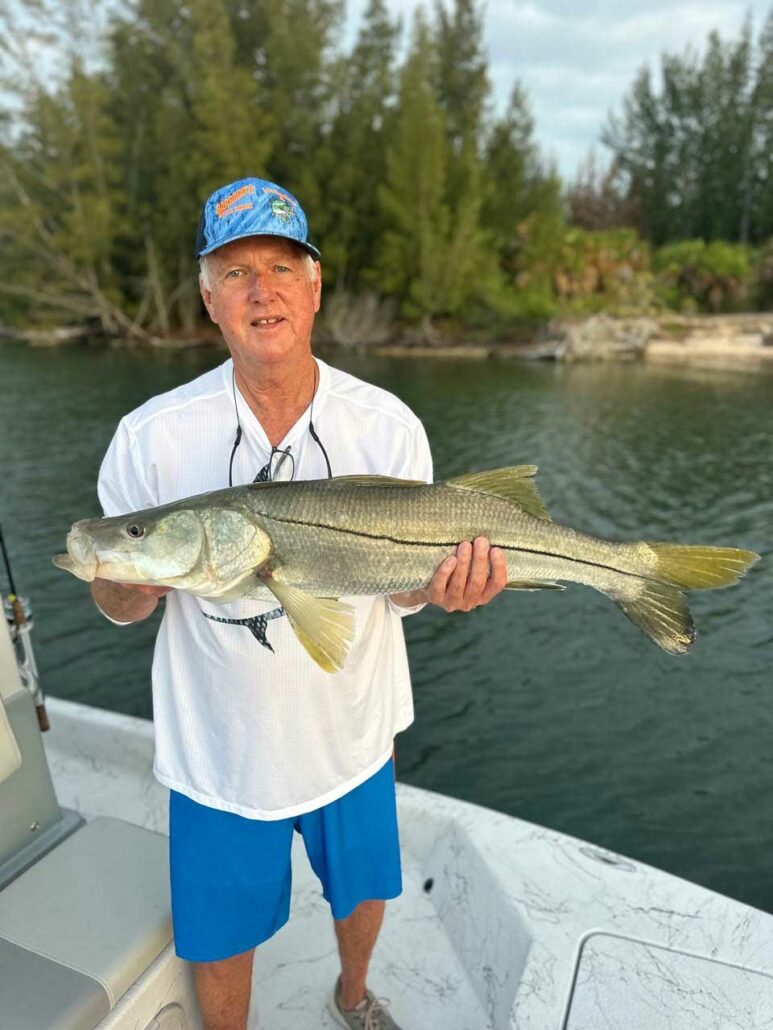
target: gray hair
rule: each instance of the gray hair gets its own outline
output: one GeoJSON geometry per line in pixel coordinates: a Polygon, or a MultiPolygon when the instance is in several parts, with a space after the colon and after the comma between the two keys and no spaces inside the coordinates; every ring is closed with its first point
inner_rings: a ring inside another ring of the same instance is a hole
{"type": "MultiPolygon", "coordinates": [[[[199,260],[199,277],[201,281],[206,289],[211,289],[211,272],[209,259],[210,255],[203,255],[199,260]]],[[[317,273],[317,266],[315,260],[309,252],[305,251],[303,255],[309,277],[312,282],[315,280],[317,273]]]]}

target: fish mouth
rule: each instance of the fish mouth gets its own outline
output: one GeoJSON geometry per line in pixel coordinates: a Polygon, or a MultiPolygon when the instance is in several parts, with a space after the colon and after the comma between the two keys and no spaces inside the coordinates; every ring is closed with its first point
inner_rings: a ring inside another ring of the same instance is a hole
{"type": "Polygon", "coordinates": [[[94,543],[91,537],[73,529],[68,535],[66,543],[67,549],[67,554],[57,555],[53,559],[55,566],[71,573],[80,579],[90,583],[96,578],[99,566],[94,543]]]}

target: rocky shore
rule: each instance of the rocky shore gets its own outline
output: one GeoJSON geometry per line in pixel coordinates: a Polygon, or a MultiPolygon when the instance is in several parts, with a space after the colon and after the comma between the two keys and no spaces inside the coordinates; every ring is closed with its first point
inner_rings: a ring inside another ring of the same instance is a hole
{"type": "Polygon", "coordinates": [[[452,344],[445,342],[430,345],[390,344],[374,348],[376,353],[392,356],[425,356],[471,358],[493,358],[514,357],[565,362],[624,361],[646,361],[655,364],[685,365],[698,368],[731,369],[754,371],[767,368],[773,371],[773,312],[768,313],[708,316],[685,316],[673,314],[659,317],[620,317],[601,314],[584,318],[554,320],[535,341],[526,343],[452,344]]]}
{"type": "Polygon", "coordinates": [[[629,318],[600,315],[580,320],[566,320],[553,323],[544,340],[522,349],[522,356],[570,362],[577,361],[643,360],[658,364],[685,365],[701,368],[755,370],[762,368],[773,369],[773,312],[766,313],[707,316],[668,315],[657,318],[629,318]]]}
{"type": "MultiPolygon", "coordinates": [[[[382,356],[399,357],[449,357],[474,360],[514,358],[568,362],[635,361],[700,368],[750,371],[773,370],[773,312],[748,314],[720,315],[665,315],[654,317],[624,317],[602,314],[581,318],[556,319],[529,341],[466,342],[463,335],[453,339],[439,333],[430,343],[415,337],[357,348],[382,356]]],[[[82,330],[69,328],[12,333],[0,327],[0,338],[23,340],[34,346],[60,346],[81,342],[96,342],[82,330]]],[[[181,349],[204,345],[223,345],[215,329],[207,327],[196,337],[150,338],[146,340],[110,340],[110,345],[147,346],[163,349],[181,349]]],[[[322,334],[317,343],[325,349],[329,342],[322,334]]]]}

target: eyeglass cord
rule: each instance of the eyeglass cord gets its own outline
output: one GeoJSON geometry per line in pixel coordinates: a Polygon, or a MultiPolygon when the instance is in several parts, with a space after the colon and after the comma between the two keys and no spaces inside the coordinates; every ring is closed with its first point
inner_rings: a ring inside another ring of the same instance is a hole
{"type": "MultiPolygon", "coordinates": [[[[315,361],[315,383],[310,406],[309,429],[310,434],[321,450],[326,464],[328,478],[333,478],[331,464],[326,450],[313,425],[313,406],[319,381],[319,371],[315,361]]],[[[235,369],[232,369],[232,392],[235,415],[237,422],[237,428],[229,462],[228,485],[233,487],[232,473],[234,458],[241,441],[243,435],[237,406],[235,384],[235,369]]],[[[272,448],[272,456],[275,451],[280,451],[280,448],[272,448]]],[[[289,447],[282,453],[287,454],[291,451],[289,447]]]]}

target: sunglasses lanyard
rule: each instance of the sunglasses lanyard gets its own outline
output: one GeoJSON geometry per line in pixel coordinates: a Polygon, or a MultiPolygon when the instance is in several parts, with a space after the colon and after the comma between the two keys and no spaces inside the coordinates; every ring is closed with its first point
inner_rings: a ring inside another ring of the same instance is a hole
{"type": "MultiPolygon", "coordinates": [[[[228,486],[233,487],[232,473],[234,458],[243,436],[236,399],[235,380],[235,369],[232,369],[232,391],[234,408],[237,424],[237,428],[229,462],[228,486]]],[[[309,429],[310,434],[322,452],[327,469],[327,478],[333,478],[331,466],[327,452],[313,425],[313,406],[319,379],[319,372],[315,361],[315,383],[310,406],[309,429]]],[[[276,451],[285,454],[290,454],[290,446],[284,451],[278,448],[272,448],[271,458],[276,451]]]]}

